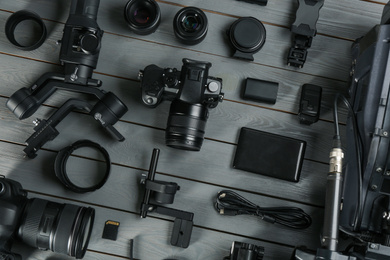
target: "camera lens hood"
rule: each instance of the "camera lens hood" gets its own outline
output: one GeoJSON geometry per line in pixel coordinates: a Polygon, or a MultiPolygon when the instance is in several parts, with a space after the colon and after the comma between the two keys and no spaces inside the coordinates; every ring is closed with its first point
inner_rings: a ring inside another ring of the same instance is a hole
{"type": "Polygon", "coordinates": [[[264,25],[257,19],[253,17],[242,17],[237,20],[232,24],[227,32],[231,44],[235,50],[234,57],[239,58],[245,59],[254,61],[253,54],[257,52],[261,49],[265,42],[266,36],[266,31],[264,25]]]}
{"type": "Polygon", "coordinates": [[[161,19],[161,12],[159,6],[155,0],[131,0],[127,2],[124,11],[124,16],[127,23],[131,30],[135,33],[141,35],[146,35],[155,32],[160,23],[161,19]]]}
{"type": "Polygon", "coordinates": [[[173,25],[175,36],[183,43],[189,45],[194,45],[200,43],[206,36],[208,29],[208,21],[206,16],[204,12],[200,9],[196,7],[186,7],[178,11],[174,18],[173,25]]]}
{"type": "Polygon", "coordinates": [[[26,10],[22,10],[14,13],[7,19],[5,27],[5,33],[8,40],[14,45],[18,48],[23,50],[30,51],[35,49],[41,46],[45,40],[47,36],[47,32],[46,27],[41,18],[38,14],[26,10]],[[15,31],[18,24],[27,20],[31,20],[37,23],[40,29],[40,35],[38,40],[28,45],[24,45],[18,42],[15,37],[15,31]]]}

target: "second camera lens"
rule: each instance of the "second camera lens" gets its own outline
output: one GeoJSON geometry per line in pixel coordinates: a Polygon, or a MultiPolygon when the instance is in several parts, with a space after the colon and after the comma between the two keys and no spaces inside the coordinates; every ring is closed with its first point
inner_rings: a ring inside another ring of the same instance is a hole
{"type": "Polygon", "coordinates": [[[205,14],[201,9],[194,7],[185,7],[176,14],[173,22],[174,32],[176,36],[181,42],[185,44],[192,45],[199,43],[205,38],[208,30],[208,23],[207,18],[205,14]]]}
{"type": "Polygon", "coordinates": [[[157,28],[160,23],[161,17],[160,9],[157,3],[153,0],[130,0],[125,7],[124,15],[127,22],[131,30],[135,33],[142,35],[146,35],[155,32],[157,28]]]}

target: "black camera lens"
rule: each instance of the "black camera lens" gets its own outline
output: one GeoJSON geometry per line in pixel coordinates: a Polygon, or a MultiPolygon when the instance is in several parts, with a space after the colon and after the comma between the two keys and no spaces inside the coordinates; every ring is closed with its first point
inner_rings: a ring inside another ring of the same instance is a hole
{"type": "Polygon", "coordinates": [[[186,7],[182,9],[175,15],[173,24],[175,36],[184,44],[193,45],[199,43],[205,38],[208,30],[208,25],[207,18],[205,14],[201,9],[194,7],[186,7]]]}
{"type": "Polygon", "coordinates": [[[31,246],[38,248],[68,255],[79,259],[83,258],[87,249],[93,226],[95,212],[93,208],[80,207],[72,204],[62,204],[36,198],[28,201],[19,230],[18,234],[22,241],[31,246]]]}
{"type": "Polygon", "coordinates": [[[207,107],[201,104],[193,104],[176,99],[174,99],[171,104],[166,131],[166,145],[174,148],[192,151],[200,151],[204,138],[205,129],[208,116],[208,111],[207,107]]]}
{"type": "Polygon", "coordinates": [[[146,35],[155,32],[160,22],[161,18],[160,8],[157,3],[153,0],[130,0],[125,7],[124,15],[127,22],[132,31],[138,34],[142,35],[146,35]]]}

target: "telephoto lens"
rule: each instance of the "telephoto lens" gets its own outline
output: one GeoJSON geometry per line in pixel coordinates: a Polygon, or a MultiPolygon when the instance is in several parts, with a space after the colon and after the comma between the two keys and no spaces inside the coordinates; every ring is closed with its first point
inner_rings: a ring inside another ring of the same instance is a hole
{"type": "Polygon", "coordinates": [[[194,45],[200,43],[206,36],[208,29],[208,23],[207,18],[204,12],[200,9],[196,7],[186,7],[178,11],[174,18],[173,24],[174,32],[177,38],[183,43],[189,45],[194,45]]]}
{"type": "Polygon", "coordinates": [[[152,0],[129,0],[125,7],[124,13],[125,19],[129,26],[132,31],[137,34],[142,35],[146,35],[155,32],[160,23],[161,18],[161,14],[160,9],[156,1],[152,0]]]}
{"type": "Polygon", "coordinates": [[[23,242],[33,247],[68,255],[79,259],[83,258],[86,252],[93,227],[95,212],[93,208],[80,207],[72,204],[62,204],[36,198],[29,200],[24,211],[21,224],[18,231],[18,235],[23,242]]]}

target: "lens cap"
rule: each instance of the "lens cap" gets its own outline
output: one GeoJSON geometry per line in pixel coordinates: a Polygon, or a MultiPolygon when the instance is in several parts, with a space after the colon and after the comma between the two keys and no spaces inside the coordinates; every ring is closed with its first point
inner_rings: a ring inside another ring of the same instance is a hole
{"type": "Polygon", "coordinates": [[[174,18],[173,24],[174,32],[177,38],[183,43],[189,45],[194,45],[200,43],[206,36],[208,29],[208,23],[207,18],[204,12],[200,9],[196,7],[186,7],[178,11],[174,18]]]}
{"type": "Polygon", "coordinates": [[[161,19],[161,14],[160,9],[156,1],[152,0],[129,0],[125,7],[124,13],[125,19],[129,26],[132,31],[137,34],[142,35],[146,35],[155,32],[160,23],[161,19]]]}
{"type": "Polygon", "coordinates": [[[266,36],[266,31],[264,25],[257,19],[253,17],[244,17],[237,20],[232,24],[227,32],[231,44],[235,50],[234,57],[254,61],[253,54],[257,52],[261,49],[265,42],[266,36]]]}

